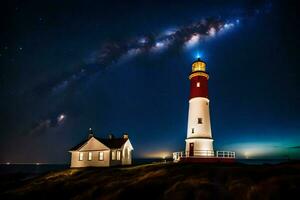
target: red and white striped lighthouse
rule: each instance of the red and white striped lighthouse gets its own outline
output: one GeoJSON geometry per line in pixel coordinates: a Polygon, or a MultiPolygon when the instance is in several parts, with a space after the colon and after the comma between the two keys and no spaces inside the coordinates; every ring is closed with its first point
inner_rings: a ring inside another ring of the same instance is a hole
{"type": "Polygon", "coordinates": [[[189,76],[190,82],[189,112],[188,119],[187,136],[185,140],[185,151],[173,152],[173,162],[190,162],[213,163],[230,163],[235,162],[235,152],[231,151],[214,151],[213,144],[213,140],[211,132],[210,119],[209,109],[208,86],[208,79],[209,77],[206,71],[206,63],[199,58],[192,64],[192,71],[189,76]]]}
{"type": "Polygon", "coordinates": [[[173,162],[196,162],[207,163],[222,162],[226,163],[235,162],[235,158],[236,154],[232,151],[214,151],[213,144],[213,140],[211,131],[210,116],[209,106],[208,85],[209,74],[206,71],[206,63],[199,58],[199,59],[192,63],[192,71],[189,76],[190,82],[190,90],[189,105],[188,122],[186,144],[185,151],[173,152],[173,162]]]}
{"type": "Polygon", "coordinates": [[[188,122],[186,144],[186,151],[185,153],[187,157],[201,156],[202,157],[210,157],[214,156],[213,146],[213,142],[211,130],[210,115],[209,108],[208,85],[209,74],[206,71],[206,63],[199,58],[194,62],[192,64],[192,71],[189,76],[190,82],[190,90],[189,105],[188,122]]]}

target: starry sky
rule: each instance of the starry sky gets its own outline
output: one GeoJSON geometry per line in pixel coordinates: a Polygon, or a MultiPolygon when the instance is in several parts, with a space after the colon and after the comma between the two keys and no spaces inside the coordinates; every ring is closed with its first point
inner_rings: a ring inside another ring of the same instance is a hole
{"type": "Polygon", "coordinates": [[[299,31],[299,22],[296,7],[292,2],[280,1],[183,1],[179,0],[159,2],[149,1],[50,1],[11,1],[5,5],[1,5],[0,62],[0,162],[14,162],[23,163],[32,162],[65,163],[69,161],[69,149],[87,137],[88,128],[92,128],[98,137],[106,137],[109,132],[119,136],[127,132],[135,149],[134,157],[159,157],[184,149],[187,125],[189,84],[188,76],[191,70],[191,64],[198,56],[205,61],[210,75],[209,88],[212,131],[215,149],[230,150],[237,151],[239,158],[300,158],[300,108],[299,31]]]}

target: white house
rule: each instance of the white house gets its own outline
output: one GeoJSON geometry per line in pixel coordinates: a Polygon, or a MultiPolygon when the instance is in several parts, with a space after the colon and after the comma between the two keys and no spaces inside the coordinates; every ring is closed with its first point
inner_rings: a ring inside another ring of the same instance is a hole
{"type": "Polygon", "coordinates": [[[71,156],[71,163],[70,168],[85,167],[100,167],[105,166],[128,165],[132,165],[132,154],[133,148],[128,136],[129,135],[125,133],[122,138],[116,138],[110,133],[108,138],[101,138],[95,137],[91,129],[90,128],[88,138],[77,145],[70,150],[71,156]]]}

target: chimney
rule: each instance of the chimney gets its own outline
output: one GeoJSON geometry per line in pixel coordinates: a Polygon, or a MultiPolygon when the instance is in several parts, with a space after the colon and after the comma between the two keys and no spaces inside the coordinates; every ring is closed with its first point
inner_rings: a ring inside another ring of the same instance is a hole
{"type": "Polygon", "coordinates": [[[125,132],[123,135],[124,140],[125,139],[128,139],[129,137],[128,133],[125,132]]]}
{"type": "Polygon", "coordinates": [[[111,133],[109,133],[108,136],[109,139],[113,139],[114,137],[115,136],[111,133]]]}
{"type": "Polygon", "coordinates": [[[94,134],[91,127],[90,129],[89,127],[88,138],[89,139],[94,136],[94,134]]]}

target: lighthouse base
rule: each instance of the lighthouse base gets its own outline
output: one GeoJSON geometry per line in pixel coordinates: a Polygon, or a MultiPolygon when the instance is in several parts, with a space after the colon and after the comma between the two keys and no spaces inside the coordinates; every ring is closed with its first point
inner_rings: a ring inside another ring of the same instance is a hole
{"type": "Polygon", "coordinates": [[[184,141],[186,141],[186,149],[185,153],[187,157],[214,157],[215,155],[215,153],[213,149],[213,139],[211,138],[204,138],[199,137],[195,138],[188,138],[184,141]]]}

